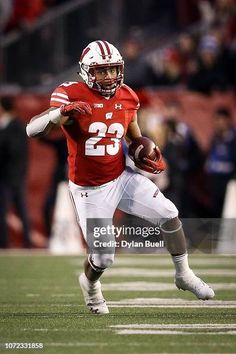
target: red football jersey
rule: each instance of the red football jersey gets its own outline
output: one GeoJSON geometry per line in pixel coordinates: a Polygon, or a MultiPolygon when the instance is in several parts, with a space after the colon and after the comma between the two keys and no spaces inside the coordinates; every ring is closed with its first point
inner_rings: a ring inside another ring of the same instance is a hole
{"type": "Polygon", "coordinates": [[[88,88],[87,85],[81,82],[66,82],[55,89],[51,96],[50,107],[59,107],[64,104],[74,101],[83,101],[89,103],[92,109],[92,115],[86,115],[76,114],[71,121],[71,123],[62,127],[67,140],[68,150],[69,179],[76,184],[84,186],[94,186],[101,185],[117,178],[123,171],[125,167],[125,159],[122,144],[122,139],[126,134],[128,126],[139,107],[139,101],[137,95],[127,85],[123,85],[118,89],[113,97],[107,99],[97,92],[88,88]]]}

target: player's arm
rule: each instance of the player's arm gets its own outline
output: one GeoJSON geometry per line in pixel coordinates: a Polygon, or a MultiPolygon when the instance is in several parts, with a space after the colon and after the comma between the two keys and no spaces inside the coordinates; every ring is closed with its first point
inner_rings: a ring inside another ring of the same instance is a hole
{"type": "Polygon", "coordinates": [[[63,116],[61,113],[60,108],[51,107],[45,111],[40,114],[33,117],[27,125],[26,130],[28,136],[31,137],[38,137],[46,135],[50,131],[55,128],[65,123],[69,118],[69,116],[63,116]]]}
{"type": "Polygon", "coordinates": [[[73,112],[76,112],[82,114],[87,114],[91,115],[92,111],[89,104],[81,101],[74,101],[67,104],[63,104],[58,108],[52,107],[40,114],[32,118],[26,128],[27,135],[30,137],[38,137],[46,135],[50,130],[54,128],[62,125],[66,123],[70,117],[73,112]]]}
{"type": "Polygon", "coordinates": [[[142,136],[141,131],[138,124],[137,118],[137,114],[135,114],[133,118],[128,127],[126,135],[126,139],[129,141],[132,141],[134,139],[142,136]]]}

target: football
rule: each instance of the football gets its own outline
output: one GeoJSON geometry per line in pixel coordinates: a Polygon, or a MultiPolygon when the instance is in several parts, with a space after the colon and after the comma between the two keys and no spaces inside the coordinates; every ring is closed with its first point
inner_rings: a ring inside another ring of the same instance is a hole
{"type": "Polygon", "coordinates": [[[128,151],[130,158],[134,161],[142,161],[144,157],[145,158],[148,158],[154,161],[158,160],[157,159],[157,155],[155,147],[156,147],[155,143],[150,139],[146,137],[141,137],[134,139],[129,146],[129,150],[128,151]]]}

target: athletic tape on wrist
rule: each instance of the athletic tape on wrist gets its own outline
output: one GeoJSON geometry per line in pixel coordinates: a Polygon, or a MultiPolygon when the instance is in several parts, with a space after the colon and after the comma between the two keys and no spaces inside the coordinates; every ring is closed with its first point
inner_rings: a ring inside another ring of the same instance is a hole
{"type": "Polygon", "coordinates": [[[49,117],[49,121],[50,121],[55,124],[58,124],[59,123],[62,116],[60,112],[60,108],[57,109],[49,111],[48,115],[49,117]]]}

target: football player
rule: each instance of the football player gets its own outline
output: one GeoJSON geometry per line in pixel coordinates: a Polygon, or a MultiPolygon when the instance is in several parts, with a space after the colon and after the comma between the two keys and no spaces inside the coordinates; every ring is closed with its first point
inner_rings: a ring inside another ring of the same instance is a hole
{"type": "MultiPolygon", "coordinates": [[[[150,220],[154,220],[160,226],[166,246],[171,255],[176,269],[175,282],[178,288],[191,291],[200,299],[206,300],[214,297],[214,291],[193,273],[188,264],[188,258],[185,237],[181,222],[178,217],[178,211],[173,203],[165,197],[149,179],[125,168],[125,160],[121,142],[124,137],[131,141],[141,136],[141,132],[137,123],[137,112],[139,108],[139,102],[138,98],[132,89],[123,83],[124,63],[119,51],[109,42],[102,40],[97,40],[89,44],[83,51],[79,63],[81,76],[84,82],[66,82],[56,88],[51,96],[50,109],[32,118],[26,129],[29,137],[37,137],[45,134],[55,127],[61,126],[67,140],[69,172],[69,189],[79,223],[86,241],[89,242],[86,221],[93,219],[111,220],[116,209],[150,220]]],[[[91,312],[101,314],[110,313],[101,291],[101,284],[99,280],[105,269],[111,266],[114,260],[114,248],[112,247],[106,252],[91,252],[85,262],[84,271],[78,279],[87,305],[91,312]]],[[[146,159],[139,167],[149,172],[156,173],[163,171],[164,165],[160,152],[157,147],[156,152],[157,156],[156,161],[146,159]]]]}

